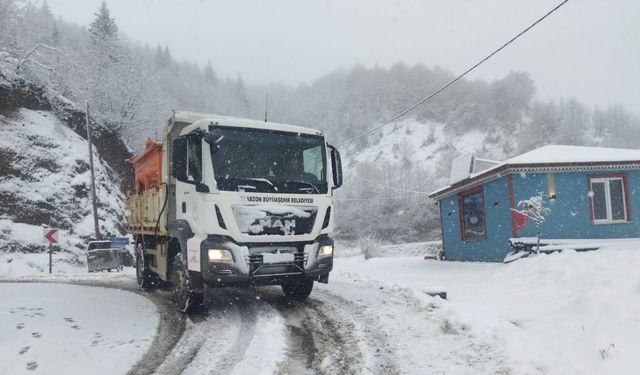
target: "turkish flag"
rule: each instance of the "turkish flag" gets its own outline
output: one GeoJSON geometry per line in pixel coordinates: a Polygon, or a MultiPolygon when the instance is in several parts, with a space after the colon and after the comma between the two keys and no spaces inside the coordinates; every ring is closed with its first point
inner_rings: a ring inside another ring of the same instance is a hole
{"type": "Polygon", "coordinates": [[[525,214],[517,210],[512,209],[512,220],[518,230],[522,230],[524,228],[528,221],[529,217],[525,214]]]}

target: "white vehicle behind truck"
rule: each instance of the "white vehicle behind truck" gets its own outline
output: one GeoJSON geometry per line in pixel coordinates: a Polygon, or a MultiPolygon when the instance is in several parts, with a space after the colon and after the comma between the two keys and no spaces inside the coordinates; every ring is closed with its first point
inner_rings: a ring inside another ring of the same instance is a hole
{"type": "Polygon", "coordinates": [[[148,289],[160,286],[171,287],[179,310],[188,312],[202,303],[205,287],[281,285],[285,296],[302,301],[310,295],[314,282],[327,283],[333,264],[333,191],[342,185],[340,153],[326,142],[322,132],[304,127],[213,115],[176,112],[169,121],[162,145],[147,141],[145,153],[131,159],[136,174],[136,193],[128,196],[129,218],[128,228],[135,238],[137,281],[142,288],[148,289]]]}

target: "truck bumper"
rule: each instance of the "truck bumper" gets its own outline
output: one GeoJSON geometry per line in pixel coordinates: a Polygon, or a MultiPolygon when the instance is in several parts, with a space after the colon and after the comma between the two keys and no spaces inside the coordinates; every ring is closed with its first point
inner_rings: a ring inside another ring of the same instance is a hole
{"type": "Polygon", "coordinates": [[[255,286],[278,285],[294,281],[301,278],[310,278],[319,282],[327,283],[329,274],[333,266],[333,255],[318,260],[318,249],[322,246],[329,245],[333,246],[333,240],[329,237],[324,235],[311,242],[277,243],[249,243],[239,244],[234,242],[227,237],[215,236],[210,236],[201,243],[201,272],[203,280],[207,285],[214,287],[237,286],[255,286]],[[286,249],[293,252],[293,261],[277,263],[268,263],[264,261],[264,256],[261,252],[277,251],[280,249],[286,249]],[[228,250],[233,254],[234,263],[217,263],[208,261],[208,249],[223,249],[228,250]]]}

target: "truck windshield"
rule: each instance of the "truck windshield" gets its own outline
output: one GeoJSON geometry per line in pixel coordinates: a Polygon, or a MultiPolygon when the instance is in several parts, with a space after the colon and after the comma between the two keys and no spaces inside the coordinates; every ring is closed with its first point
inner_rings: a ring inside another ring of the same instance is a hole
{"type": "Polygon", "coordinates": [[[325,147],[323,137],[296,133],[246,128],[216,127],[211,129],[208,138],[210,145],[215,178],[219,190],[279,193],[316,194],[327,192],[325,147]]]}

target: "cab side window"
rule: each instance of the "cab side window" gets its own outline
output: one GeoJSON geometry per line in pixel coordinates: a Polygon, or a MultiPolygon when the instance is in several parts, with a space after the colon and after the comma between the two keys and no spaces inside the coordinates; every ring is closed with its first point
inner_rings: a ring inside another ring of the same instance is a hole
{"type": "Polygon", "coordinates": [[[188,138],[187,151],[187,176],[188,180],[196,182],[202,182],[202,140],[197,138],[188,138]]]}

